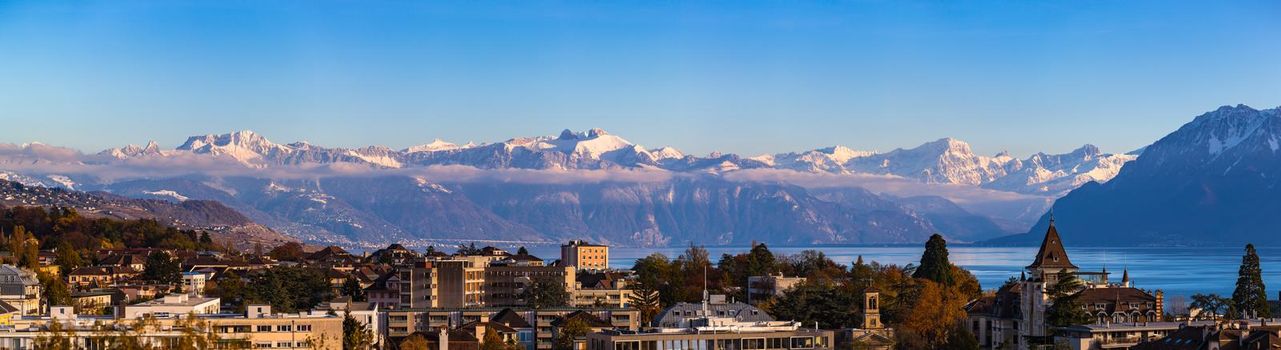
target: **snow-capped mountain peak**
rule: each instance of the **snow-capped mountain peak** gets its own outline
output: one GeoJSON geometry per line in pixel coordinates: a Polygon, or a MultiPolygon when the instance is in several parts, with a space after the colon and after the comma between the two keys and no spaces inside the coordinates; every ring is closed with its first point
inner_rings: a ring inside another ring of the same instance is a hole
{"type": "Polygon", "coordinates": [[[656,157],[654,158],[660,160],[665,159],[677,159],[684,158],[685,154],[679,150],[670,146],[666,146],[648,151],[656,157]]]}
{"type": "Polygon", "coordinates": [[[140,146],[131,144],[123,147],[107,149],[99,153],[99,155],[112,157],[118,159],[134,158],[135,157],[160,155],[162,152],[155,141],[150,141],[144,146],[140,146]]]}
{"type": "Polygon", "coordinates": [[[874,151],[868,151],[856,150],[840,145],[818,149],[817,151],[824,153],[830,158],[838,163],[843,164],[854,158],[860,158],[870,156],[877,153],[874,151]]]}
{"type": "Polygon", "coordinates": [[[426,152],[444,151],[462,149],[474,147],[476,145],[470,142],[464,145],[458,145],[438,138],[429,143],[409,147],[401,151],[405,153],[426,152]]]}

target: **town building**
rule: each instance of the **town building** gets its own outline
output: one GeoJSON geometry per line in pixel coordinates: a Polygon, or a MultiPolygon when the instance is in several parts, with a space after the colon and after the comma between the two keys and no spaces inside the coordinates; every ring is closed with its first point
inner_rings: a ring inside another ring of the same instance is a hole
{"type": "Polygon", "coordinates": [[[624,274],[614,271],[582,271],[576,274],[576,281],[571,293],[571,305],[578,307],[603,306],[623,308],[630,305],[634,296],[634,290],[630,288],[629,279],[624,274]]]}
{"type": "Polygon", "coordinates": [[[1071,262],[1051,216],[1048,229],[1033,261],[1018,280],[1002,286],[995,292],[973,301],[966,306],[968,326],[983,349],[1033,349],[1051,347],[1058,343],[1084,342],[1083,349],[1117,348],[1110,339],[1117,337],[1138,337],[1146,339],[1163,335],[1171,329],[1159,323],[1163,315],[1164,300],[1162,291],[1151,292],[1133,287],[1126,270],[1120,283],[1109,282],[1107,269],[1097,272],[1082,271],[1071,262]],[[1093,318],[1092,324],[1062,328],[1049,324],[1046,319],[1047,312],[1054,302],[1048,292],[1062,277],[1070,275],[1080,280],[1084,287],[1076,296],[1093,318]]]}
{"type": "Polygon", "coordinates": [[[722,295],[711,295],[702,303],[679,302],[661,311],[655,318],[655,326],[661,328],[689,328],[690,321],[711,318],[733,319],[742,322],[750,322],[754,323],[775,321],[773,316],[758,308],[749,304],[740,302],[726,302],[726,298],[722,295]]]}
{"type": "Polygon", "coordinates": [[[787,277],[780,273],[777,275],[753,276],[748,277],[748,286],[746,295],[749,303],[757,303],[775,297],[783,295],[783,293],[797,285],[803,284],[806,280],[804,277],[787,277]]]}
{"type": "Polygon", "coordinates": [[[44,308],[41,285],[38,280],[35,272],[19,268],[12,265],[5,264],[0,266],[0,301],[20,310],[20,314],[27,315],[39,314],[44,308]]]}
{"type": "Polygon", "coordinates": [[[112,339],[128,332],[146,345],[170,348],[194,325],[196,333],[216,334],[214,348],[276,349],[297,350],[307,349],[330,350],[342,350],[342,317],[321,313],[273,314],[267,306],[249,306],[249,312],[241,314],[159,315],[145,322],[110,316],[76,314],[70,306],[53,307],[48,315],[12,317],[4,327],[0,327],[0,349],[26,350],[35,348],[36,340],[42,336],[49,336],[51,328],[56,322],[61,329],[59,334],[68,338],[74,348],[85,349],[104,349],[112,339]]]}
{"type": "Polygon", "coordinates": [[[470,260],[445,259],[415,262],[412,268],[401,270],[399,278],[401,298],[398,306],[410,308],[447,308],[478,307],[484,305],[485,266],[470,260]]]}
{"type": "Polygon", "coordinates": [[[823,350],[836,348],[834,331],[806,328],[796,321],[774,321],[772,316],[765,314],[752,306],[740,303],[714,305],[708,297],[694,311],[687,305],[676,305],[663,312],[664,321],[659,321],[659,327],[642,330],[614,329],[588,334],[585,341],[585,350],[720,350],[809,349],[823,350]]]}
{"type": "Polygon", "coordinates": [[[196,296],[200,296],[204,295],[207,280],[210,276],[208,274],[200,272],[188,271],[181,274],[184,290],[185,292],[196,296]]]}
{"type": "Polygon", "coordinates": [[[573,267],[512,264],[506,264],[500,265],[496,262],[484,269],[484,305],[497,307],[512,306],[516,307],[528,305],[523,296],[527,289],[533,287],[536,282],[552,283],[558,284],[568,292],[573,292],[576,271],[573,267]]]}
{"type": "Polygon", "coordinates": [[[110,314],[117,301],[116,293],[108,291],[78,291],[71,294],[72,303],[77,307],[79,313],[97,315],[110,314]]]}
{"type": "Polygon", "coordinates": [[[221,312],[219,298],[193,296],[188,294],[170,294],[157,299],[131,305],[127,305],[123,307],[122,317],[126,319],[134,319],[149,315],[159,317],[170,315],[203,314],[217,314],[221,312]]]}
{"type": "Polygon", "coordinates": [[[560,263],[566,266],[571,266],[581,270],[603,270],[608,269],[609,259],[609,247],[605,245],[594,244],[590,244],[582,240],[572,240],[561,246],[561,254],[560,263]]]}
{"type": "Polygon", "coordinates": [[[110,286],[118,282],[124,281],[139,275],[140,271],[128,266],[121,266],[109,265],[107,266],[91,266],[81,267],[73,270],[68,273],[68,282],[70,286],[84,289],[110,286]]]}
{"type": "Polygon", "coordinates": [[[385,337],[392,343],[396,343],[415,333],[431,336],[439,335],[439,330],[446,329],[451,330],[472,322],[500,322],[514,329],[524,329],[528,331],[527,336],[516,335],[521,339],[525,339],[520,343],[531,349],[540,350],[551,349],[555,333],[555,323],[566,316],[578,312],[585,312],[617,329],[636,330],[640,328],[640,314],[638,310],[630,308],[589,308],[583,309],[566,307],[537,309],[519,308],[470,307],[472,308],[439,308],[386,310],[385,337]]]}
{"type": "Polygon", "coordinates": [[[1281,319],[1256,319],[1254,320],[1220,321],[1191,321],[1179,324],[1177,329],[1160,338],[1147,340],[1132,346],[1131,350],[1204,350],[1273,349],[1281,348],[1281,319]]]}

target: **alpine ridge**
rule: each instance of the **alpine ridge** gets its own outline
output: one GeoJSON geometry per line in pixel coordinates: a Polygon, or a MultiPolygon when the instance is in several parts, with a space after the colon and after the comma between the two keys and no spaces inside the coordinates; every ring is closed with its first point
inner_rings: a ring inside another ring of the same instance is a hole
{"type": "Polygon", "coordinates": [[[839,146],[751,157],[713,152],[705,156],[689,155],[671,146],[648,148],[601,129],[566,130],[554,135],[511,138],[502,142],[457,144],[439,139],[399,150],[377,145],[355,148],[332,148],[301,141],[283,144],[251,131],[191,136],[175,149],[162,149],[154,142],[109,149],[90,155],[46,145],[10,146],[16,150],[0,154],[1,175],[33,185],[105,191],[117,195],[185,203],[190,200],[210,200],[225,204],[254,221],[306,241],[340,243],[401,241],[410,244],[481,237],[504,241],[551,241],[579,237],[617,244],[666,245],[690,241],[725,244],[755,241],[798,244],[857,243],[877,244],[918,242],[938,231],[959,242],[983,240],[1020,230],[1031,222],[1012,219],[1043,210],[1046,199],[1091,181],[1107,181],[1132,155],[1108,155],[1089,145],[1065,155],[1037,154],[1022,160],[1006,154],[976,156],[966,142],[948,138],[882,153],[839,146]],[[938,187],[955,195],[886,194],[874,184],[797,185],[787,178],[807,175],[895,182],[891,187],[938,187]],[[757,171],[771,171],[780,178],[753,180],[757,171]],[[46,169],[97,169],[73,173],[46,169]],[[1016,194],[1012,202],[1005,202],[1002,193],[1016,194]]]}
{"type": "MultiPolygon", "coordinates": [[[[1057,226],[1075,232],[1075,244],[1222,245],[1237,246],[1246,242],[1265,245],[1281,243],[1281,238],[1273,233],[1275,213],[1281,210],[1281,202],[1276,201],[1281,191],[1281,108],[1258,110],[1244,105],[1224,106],[1201,115],[1147,147],[1137,159],[1124,166],[1112,180],[1104,184],[1090,183],[1072,191],[1053,205],[1057,226]]],[[[1046,229],[1048,218],[1043,217],[1027,234],[1001,239],[1001,243],[1026,241],[1046,229]]]]}

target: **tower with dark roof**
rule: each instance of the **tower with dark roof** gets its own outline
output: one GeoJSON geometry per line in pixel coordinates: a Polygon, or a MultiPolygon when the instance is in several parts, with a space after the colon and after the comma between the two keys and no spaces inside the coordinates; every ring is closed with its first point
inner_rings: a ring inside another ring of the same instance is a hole
{"type": "Polygon", "coordinates": [[[1056,282],[1058,278],[1058,274],[1062,272],[1076,272],[1079,268],[1071,263],[1056,228],[1053,217],[1051,216],[1046,234],[1033,263],[1026,267],[1027,271],[1031,274],[1032,278],[1050,283],[1056,282]]]}

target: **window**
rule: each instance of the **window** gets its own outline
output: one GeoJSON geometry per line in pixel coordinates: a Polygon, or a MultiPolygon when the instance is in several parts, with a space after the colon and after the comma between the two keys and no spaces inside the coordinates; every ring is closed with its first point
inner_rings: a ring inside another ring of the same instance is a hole
{"type": "Polygon", "coordinates": [[[270,325],[260,325],[256,327],[258,332],[271,332],[271,328],[272,329],[270,325]]]}
{"type": "Polygon", "coordinates": [[[290,325],[277,325],[276,327],[276,331],[279,332],[290,332],[292,328],[290,325]]]}
{"type": "Polygon", "coordinates": [[[311,330],[311,325],[298,325],[296,329],[300,332],[310,332],[311,330]]]}
{"type": "Polygon", "coordinates": [[[809,337],[792,337],[791,340],[791,349],[809,349],[814,347],[814,342],[813,338],[809,337]]]}

